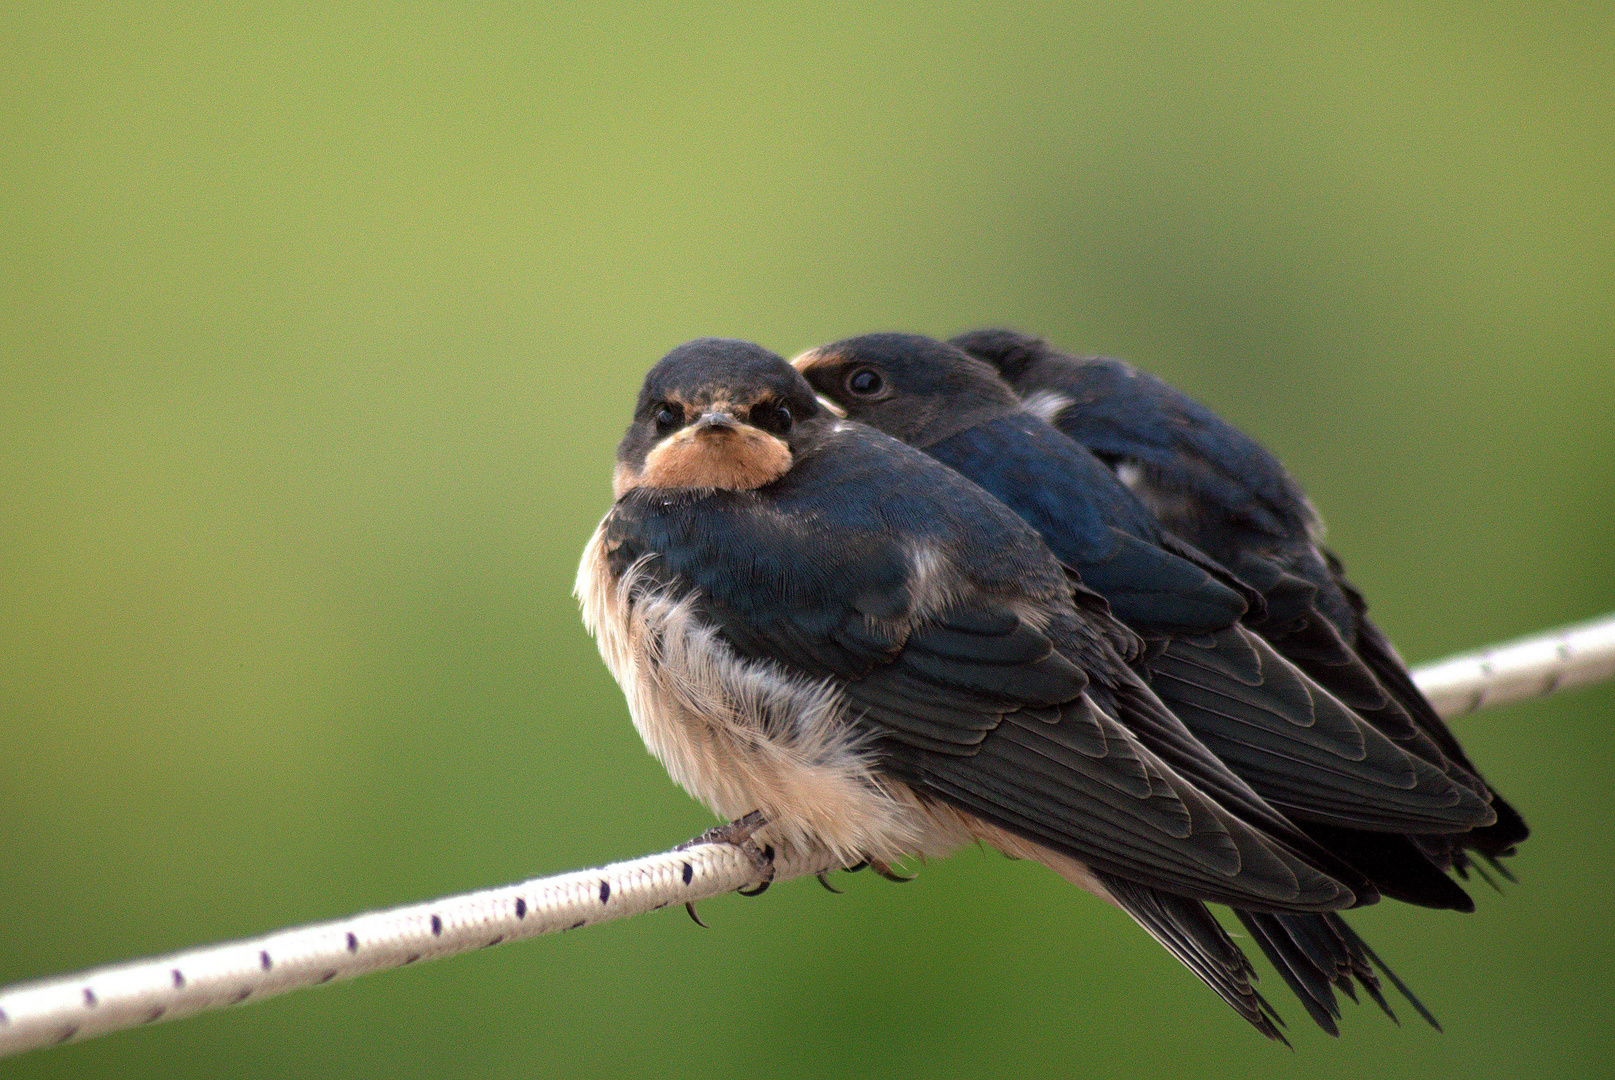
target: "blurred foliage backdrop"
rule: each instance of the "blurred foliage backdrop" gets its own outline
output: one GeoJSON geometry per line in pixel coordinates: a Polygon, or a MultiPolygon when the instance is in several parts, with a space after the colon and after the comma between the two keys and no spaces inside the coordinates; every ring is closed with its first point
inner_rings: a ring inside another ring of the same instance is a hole
{"type": "MultiPolygon", "coordinates": [[[[1198,394],[1276,448],[1310,489],[1384,625],[1414,661],[1615,609],[1615,151],[1615,26],[1609,5],[1293,4],[589,4],[547,13],[520,4],[11,4],[0,94],[0,983],[660,850],[710,824],[643,750],[568,596],[577,553],[607,503],[610,459],[645,368],[675,343],[699,335],[745,336],[784,352],[876,328],[950,333],[990,323],[1040,330],[1072,349],[1120,354],[1198,394]]],[[[1475,755],[1538,827],[1510,888],[1469,918],[1384,905],[1354,920],[1446,1022],[1445,1036],[1355,1008],[1338,1043],[1315,1032],[1271,975],[1298,1052],[1266,1045],[1129,922],[1035,868],[968,852],[899,887],[858,874],[836,898],[809,881],[706,904],[709,932],[670,912],[0,1062],[0,1076],[1052,1076],[1561,1077],[1599,1075],[1615,1051],[1610,1010],[1612,689],[1608,686],[1461,722],[1475,755]]]]}

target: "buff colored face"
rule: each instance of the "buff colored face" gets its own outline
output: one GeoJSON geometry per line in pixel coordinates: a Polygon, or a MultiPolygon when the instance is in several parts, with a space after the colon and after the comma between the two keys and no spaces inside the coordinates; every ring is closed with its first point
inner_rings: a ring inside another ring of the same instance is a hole
{"type": "Polygon", "coordinates": [[[715,396],[670,394],[653,404],[649,417],[639,423],[649,427],[638,444],[650,443],[642,458],[635,452],[626,453],[615,469],[613,488],[617,498],[636,487],[752,490],[778,479],[791,468],[792,453],[784,438],[794,425],[790,409],[776,397],[766,394],[754,401],[737,402],[715,396]]]}

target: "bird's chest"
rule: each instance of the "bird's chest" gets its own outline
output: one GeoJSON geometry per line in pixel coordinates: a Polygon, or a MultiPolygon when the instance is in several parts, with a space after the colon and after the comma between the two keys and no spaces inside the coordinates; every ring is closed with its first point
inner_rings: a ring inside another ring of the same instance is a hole
{"type": "Polygon", "coordinates": [[[679,785],[727,820],[760,810],[769,821],[771,840],[800,848],[822,844],[855,861],[869,855],[893,859],[914,850],[925,828],[906,790],[879,776],[866,737],[847,721],[841,693],[832,685],[797,674],[772,661],[741,657],[699,614],[695,598],[657,584],[647,570],[655,556],[614,573],[604,524],[587,546],[576,583],[586,625],[595,636],[603,658],[624,692],[634,724],[646,745],[679,785]]]}

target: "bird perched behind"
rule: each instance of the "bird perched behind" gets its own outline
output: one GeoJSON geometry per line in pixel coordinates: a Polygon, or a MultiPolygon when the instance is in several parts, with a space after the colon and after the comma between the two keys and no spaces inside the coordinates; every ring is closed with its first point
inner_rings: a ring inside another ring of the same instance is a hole
{"type": "MultiPolygon", "coordinates": [[[[1253,606],[1228,602],[1250,592],[1236,576],[1168,533],[1105,464],[1027,410],[991,367],[950,345],[917,335],[873,333],[812,350],[793,361],[814,388],[847,413],[919,447],[985,488],[1036,527],[1055,554],[1107,600],[1117,616],[1150,644],[1137,663],[1155,691],[1200,739],[1260,794],[1390,895],[1427,906],[1472,909],[1472,900],[1422,852],[1427,837],[1444,844],[1496,821],[1487,790],[1478,779],[1431,748],[1432,761],[1399,746],[1284,659],[1240,621],[1253,606]]],[[[1335,1015],[1330,983],[1349,989],[1349,983],[1294,950],[1295,929],[1272,926],[1263,916],[1241,916],[1284,974],[1298,977],[1322,1015],[1335,1015]]],[[[1339,920],[1313,918],[1308,930],[1329,938],[1339,920]]],[[[1341,939],[1336,964],[1363,960],[1350,942],[1341,939]]],[[[1257,599],[1253,619],[1260,625],[1264,613],[1257,599]]]]}
{"type": "MultiPolygon", "coordinates": [[[[1112,358],[1069,356],[1040,338],[1010,330],[980,330],[952,338],[952,344],[993,365],[1032,411],[1108,463],[1169,530],[1263,590],[1269,611],[1257,629],[1285,655],[1392,738],[1431,759],[1446,758],[1474,777],[1481,776],[1451,731],[1414,684],[1400,656],[1368,616],[1363,595],[1348,582],[1335,555],[1322,546],[1323,522],[1285,467],[1265,448],[1202,405],[1159,379],[1112,358]]],[[[1467,870],[1465,847],[1475,850],[1494,865],[1529,834],[1521,815],[1493,791],[1495,823],[1473,829],[1454,842],[1427,837],[1419,841],[1439,864],[1467,870]]]]}
{"type": "Polygon", "coordinates": [[[744,342],[706,339],[676,348],[649,372],[616,458],[615,502],[586,548],[576,584],[585,620],[625,693],[637,730],[678,782],[724,818],[759,817],[755,837],[774,845],[823,846],[847,863],[946,853],[973,839],[1038,862],[1123,909],[1265,1035],[1280,1038],[1245,957],[1203,905],[1209,900],[1278,919],[1321,917],[1351,934],[1331,913],[1375,898],[1373,885],[1295,827],[1195,739],[1127,665],[1144,644],[1066,573],[1028,524],[958,474],[896,440],[823,411],[804,379],[776,355],[744,342]]]}

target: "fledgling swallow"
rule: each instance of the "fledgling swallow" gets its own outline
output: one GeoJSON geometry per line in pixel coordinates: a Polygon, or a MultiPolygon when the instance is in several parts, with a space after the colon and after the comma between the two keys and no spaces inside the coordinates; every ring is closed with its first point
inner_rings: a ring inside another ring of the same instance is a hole
{"type": "Polygon", "coordinates": [[[1224,902],[1279,933],[1323,930],[1381,1005],[1366,949],[1335,912],[1374,899],[1373,885],[1298,829],[1197,740],[1128,666],[1145,645],[1058,563],[1033,528],[961,475],[896,440],[823,410],[805,380],[779,357],[747,342],[705,339],[674,349],[647,374],[613,474],[616,500],[587,545],[576,583],[585,621],[625,693],[636,728],[676,781],[726,819],[750,819],[756,839],[780,848],[825,847],[844,863],[943,855],[972,840],[1033,860],[1123,909],[1265,1035],[1280,1038],[1247,959],[1204,906],[1224,902]]]}
{"type": "MultiPolygon", "coordinates": [[[[1306,495],[1274,455],[1209,409],[1155,377],[1111,358],[1069,356],[1040,338],[1010,330],[981,330],[958,336],[951,343],[994,366],[1032,411],[1102,459],[1151,509],[1164,527],[1262,590],[1270,612],[1257,630],[1287,657],[1400,744],[1435,761],[1443,756],[1471,775],[1481,776],[1452,732],[1414,684],[1399,654],[1367,615],[1363,595],[1345,579],[1339,558],[1322,546],[1324,524],[1306,495]]],[[[1493,791],[1491,803],[1498,821],[1464,833],[1460,842],[1422,841],[1438,862],[1464,872],[1469,864],[1464,848],[1472,848],[1509,877],[1496,860],[1510,854],[1530,833],[1520,814],[1493,791]]]]}
{"type": "MultiPolygon", "coordinates": [[[[1390,895],[1428,906],[1471,909],[1473,901],[1420,850],[1420,838],[1458,836],[1495,821],[1484,784],[1448,762],[1444,768],[1400,747],[1273,650],[1243,623],[1251,591],[1224,568],[1161,529],[1149,511],[1100,460],[1030,412],[990,366],[947,344],[916,335],[875,333],[814,349],[793,361],[818,392],[846,413],[920,448],[977,483],[1035,527],[1055,555],[1107,601],[1116,616],[1150,643],[1138,665],[1162,700],[1205,744],[1268,801],[1390,895]]],[[[1321,1024],[1336,1012],[1328,984],[1350,985],[1297,953],[1292,935],[1251,916],[1245,923],[1304,997],[1321,1024]]],[[[1364,961],[1345,944],[1342,963],[1364,961]]]]}

